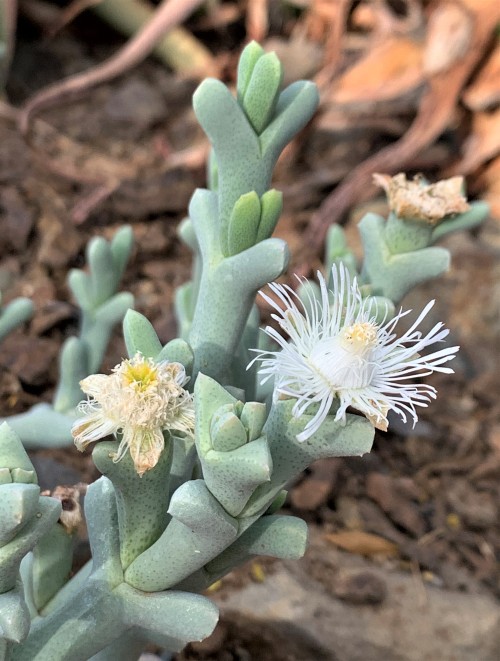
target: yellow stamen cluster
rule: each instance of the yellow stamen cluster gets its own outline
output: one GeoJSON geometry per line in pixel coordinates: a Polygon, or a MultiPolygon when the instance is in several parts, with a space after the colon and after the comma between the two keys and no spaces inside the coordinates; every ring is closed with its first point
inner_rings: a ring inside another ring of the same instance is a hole
{"type": "Polygon", "coordinates": [[[148,362],[134,363],[130,360],[126,360],[122,363],[120,371],[124,381],[124,385],[133,385],[138,390],[144,391],[151,387],[158,386],[158,371],[156,366],[148,362]]]}
{"type": "Polygon", "coordinates": [[[367,349],[374,346],[377,341],[377,332],[378,328],[375,324],[368,322],[361,322],[347,327],[342,330],[342,343],[345,348],[357,353],[362,353],[367,349]]]}

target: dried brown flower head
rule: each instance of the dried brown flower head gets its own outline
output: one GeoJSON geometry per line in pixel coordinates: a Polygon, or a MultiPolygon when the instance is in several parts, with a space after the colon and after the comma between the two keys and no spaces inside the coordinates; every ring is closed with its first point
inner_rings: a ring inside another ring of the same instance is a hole
{"type": "Polygon", "coordinates": [[[417,175],[412,181],[407,180],[405,173],[400,173],[392,177],[390,175],[375,173],[373,177],[374,183],[384,189],[387,195],[390,209],[401,219],[418,221],[432,225],[437,225],[440,221],[449,216],[467,211],[470,207],[463,193],[463,177],[454,177],[431,184],[426,183],[422,176],[417,175]]]}

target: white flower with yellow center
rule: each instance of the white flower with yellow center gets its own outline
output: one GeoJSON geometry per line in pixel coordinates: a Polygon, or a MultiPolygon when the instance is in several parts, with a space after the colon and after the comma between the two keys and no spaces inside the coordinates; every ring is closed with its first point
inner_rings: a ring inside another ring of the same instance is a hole
{"type": "Polygon", "coordinates": [[[437,324],[424,336],[417,328],[435,302],[428,304],[411,327],[398,338],[394,331],[399,320],[410,312],[401,311],[391,320],[381,325],[377,324],[370,299],[362,298],[356,279],[352,281],[346,267],[332,268],[333,291],[329,291],[322,275],[318,272],[321,294],[320,300],[310,298],[306,309],[289,286],[274,283],[269,286],[282,305],[265,294],[260,293],[276,312],[272,315],[289,337],[289,342],[270,326],[264,331],[280,345],[281,350],[261,352],[254,360],[261,361],[260,374],[264,376],[262,383],[274,377],[274,398],[278,399],[283,396],[297,398],[292,413],[298,418],[314,404],[319,405],[313,416],[297,439],[304,442],[317,431],[337,399],[336,421],[344,421],[349,406],[361,412],[379,429],[387,430],[387,412],[392,409],[406,421],[408,413],[417,422],[416,406],[425,406],[437,395],[433,386],[413,382],[418,378],[434,371],[449,373],[454,371],[442,365],[454,357],[459,347],[447,347],[425,356],[419,354],[426,347],[442,341],[450,333],[441,322],[437,324]]]}
{"type": "Polygon", "coordinates": [[[110,375],[99,374],[91,375],[81,381],[80,386],[89,399],[79,404],[79,409],[84,415],[73,423],[72,432],[76,447],[83,452],[88,444],[110,435],[121,433],[122,437],[114,462],[120,461],[129,449],[138,474],[142,475],[156,465],[164,447],[163,431],[168,430],[191,434],[194,429],[194,409],[192,397],[183,387],[189,380],[182,364],[164,361],[158,363],[137,353],[132,359],[123,361],[113,369],[110,375]]]}

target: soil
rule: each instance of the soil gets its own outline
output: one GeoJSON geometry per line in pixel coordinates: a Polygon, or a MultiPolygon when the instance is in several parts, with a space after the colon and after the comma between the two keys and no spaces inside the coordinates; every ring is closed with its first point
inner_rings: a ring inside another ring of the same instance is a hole
{"type": "MultiPolygon", "coordinates": [[[[24,411],[38,401],[50,401],[57,378],[57,354],[64,339],[76,331],[79,318],[65,282],[69,270],[83,265],[85,245],[93,235],[109,237],[125,222],[134,228],[135,249],[121,286],[135,295],[136,308],[150,319],[164,343],[176,335],[172,305],[175,288],[190,278],[190,255],[176,236],[176,227],[183,218],[192,190],[204,184],[205,139],[194,118],[189,101],[197,82],[180,79],[152,58],[115,81],[90,92],[78,102],[48,110],[39,119],[72,140],[64,149],[35,126],[37,152],[30,149],[12,121],[0,119],[0,288],[5,302],[19,295],[29,296],[35,304],[34,320],[5,339],[0,352],[0,416],[24,411]],[[99,176],[103,164],[115,167],[119,183],[113,192],[94,205],[95,183],[89,183],[89,173],[99,176]],[[82,178],[65,175],[66,164],[74,165],[82,178]],[[60,169],[49,167],[48,155],[60,169]]],[[[441,320],[451,327],[454,340],[462,346],[453,374],[428,378],[439,390],[439,400],[423,411],[415,429],[394,419],[388,433],[379,433],[369,457],[326,460],[314,464],[291,486],[286,509],[314,524],[331,544],[369,557],[377,554],[376,538],[392,542],[392,568],[420,574],[437,586],[463,592],[483,590],[500,597],[500,530],[498,508],[500,501],[500,368],[498,357],[500,330],[500,224],[492,217],[478,231],[449,237],[444,243],[453,254],[453,267],[444,277],[411,294],[405,304],[420,309],[431,297],[437,300],[431,321],[441,320]],[[342,536],[347,530],[354,534],[348,542],[342,536]]],[[[88,16],[51,40],[42,40],[32,26],[22,24],[8,88],[11,103],[18,106],[37,89],[101,61],[115,49],[120,39],[88,16]]],[[[321,179],[325,166],[342,157],[342,149],[314,123],[278,167],[274,186],[284,191],[285,210],[276,234],[288,240],[293,254],[291,272],[300,264],[302,236],[312,213],[333,185],[321,179]]],[[[224,635],[209,650],[190,645],[182,659],[321,659],[313,640],[297,639],[288,631],[242,629],[239,614],[223,620],[224,635]]],[[[71,449],[33,452],[36,462],[54,461],[46,482],[57,481],[58,469],[86,483],[98,477],[90,458],[71,449]]],[[[110,344],[103,371],[117,364],[126,351],[118,329],[110,344]]],[[[242,582],[257,580],[248,566],[224,580],[221,590],[238,590],[242,582]]],[[[348,235],[359,250],[355,226],[367,206],[361,203],[345,218],[348,235]]],[[[228,58],[227,79],[234,75],[234,61],[242,27],[236,23],[228,32],[236,50],[228,58]]],[[[329,574],[311,564],[310,571],[327,586],[329,574]]],[[[364,159],[366,151],[354,142],[349,159],[364,159]]],[[[377,600],[377,585],[368,585],[362,598],[377,600]]],[[[214,50],[220,48],[220,32],[211,34],[214,50]]],[[[372,151],[390,140],[388,136],[370,144],[372,151]]],[[[308,267],[311,273],[320,265],[319,255],[308,267]]],[[[377,199],[370,207],[383,211],[384,203],[377,199]]]]}

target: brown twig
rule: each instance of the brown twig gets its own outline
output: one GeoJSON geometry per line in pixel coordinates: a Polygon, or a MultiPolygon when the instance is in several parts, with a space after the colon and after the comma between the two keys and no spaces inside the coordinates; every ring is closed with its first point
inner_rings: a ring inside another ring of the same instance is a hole
{"type": "Polygon", "coordinates": [[[304,240],[304,245],[309,246],[316,253],[323,244],[328,227],[332,224],[339,221],[355,200],[361,201],[369,198],[375,190],[371,182],[372,174],[377,171],[392,173],[409,165],[416,155],[431,144],[447,127],[461,92],[475,66],[482,56],[500,16],[500,7],[495,0],[481,3],[476,10],[472,7],[474,23],[474,29],[466,55],[446,71],[437,73],[428,80],[428,87],[421,100],[417,116],[408,130],[397,142],[383,149],[357,166],[335,190],[326,199],[312,218],[304,240]]]}
{"type": "Polygon", "coordinates": [[[103,63],[84,73],[78,74],[44,89],[30,98],[21,110],[19,117],[19,128],[23,136],[28,136],[32,118],[42,110],[56,104],[76,99],[93,87],[117,77],[136,65],[148,56],[155,44],[171,27],[180,23],[198,7],[204,0],[163,0],[150,21],[113,56],[103,63]]]}
{"type": "Polygon", "coordinates": [[[249,41],[254,40],[260,42],[267,36],[268,30],[268,0],[250,0],[247,5],[245,25],[247,38],[249,41]]]}
{"type": "Polygon", "coordinates": [[[58,16],[58,18],[47,32],[47,37],[51,39],[53,38],[67,26],[71,23],[82,13],[91,7],[99,4],[103,0],[72,0],[68,6],[62,9],[58,16]]]}

